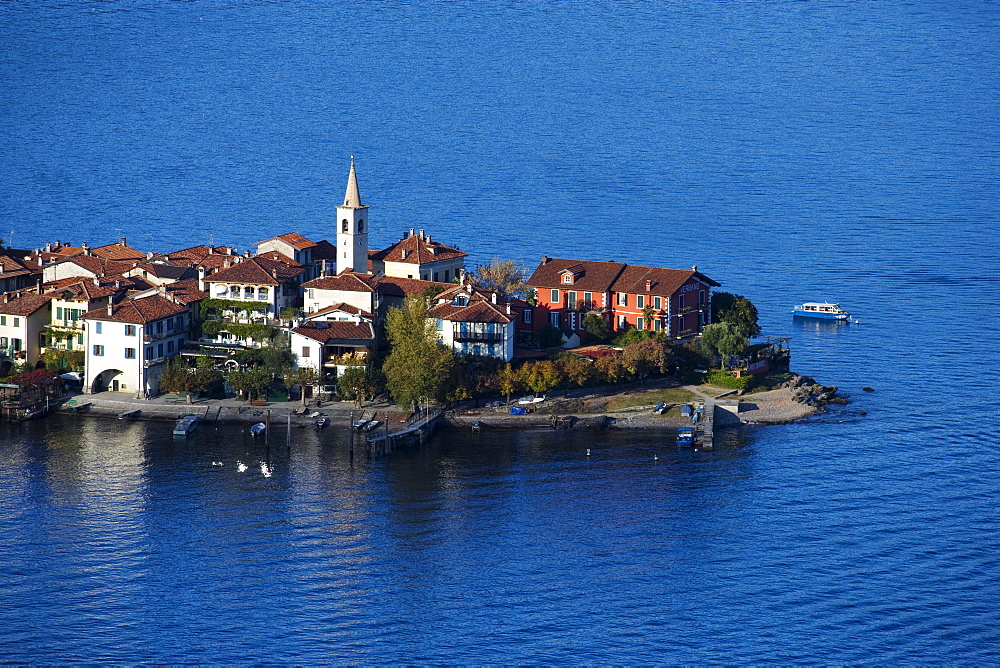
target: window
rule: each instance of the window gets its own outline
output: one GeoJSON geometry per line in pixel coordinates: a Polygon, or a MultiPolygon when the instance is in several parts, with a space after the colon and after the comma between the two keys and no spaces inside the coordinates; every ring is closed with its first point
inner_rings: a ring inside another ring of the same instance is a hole
{"type": "Polygon", "coordinates": [[[433,271],[433,281],[438,282],[439,282],[439,273],[435,271],[434,273],[433,271]]]}
{"type": "Polygon", "coordinates": [[[342,222],[342,232],[345,233],[349,232],[349,224],[347,219],[343,219],[342,222]]]}
{"type": "Polygon", "coordinates": [[[145,351],[146,360],[147,359],[151,359],[153,356],[153,348],[151,347],[147,347],[145,351]]]}
{"type": "Polygon", "coordinates": [[[618,293],[617,298],[617,304],[620,306],[628,306],[628,297],[627,293],[618,293]]]}
{"type": "Polygon", "coordinates": [[[661,322],[659,318],[653,320],[653,330],[657,332],[661,331],[661,322]]]}
{"type": "Polygon", "coordinates": [[[523,322],[527,324],[532,324],[532,316],[533,312],[530,308],[523,310],[523,322]]]}
{"type": "Polygon", "coordinates": [[[264,301],[269,300],[269,291],[267,287],[262,287],[258,289],[258,299],[264,301]]]}
{"type": "Polygon", "coordinates": [[[639,310],[645,308],[645,295],[637,295],[636,300],[636,306],[639,310]]]}
{"type": "Polygon", "coordinates": [[[6,326],[7,322],[6,321],[6,316],[0,316],[0,326],[6,326]]]}
{"type": "Polygon", "coordinates": [[[659,296],[655,296],[653,299],[653,308],[658,311],[662,309],[662,298],[659,296]]]}
{"type": "Polygon", "coordinates": [[[101,334],[102,332],[102,327],[103,323],[99,321],[95,323],[95,333],[97,334],[101,334]]]}
{"type": "Polygon", "coordinates": [[[163,331],[163,321],[158,321],[156,324],[156,333],[162,333],[163,331]]]}
{"type": "Polygon", "coordinates": [[[0,348],[6,348],[8,344],[8,339],[5,337],[0,337],[0,348]]]}
{"type": "Polygon", "coordinates": [[[16,327],[20,326],[20,318],[16,317],[14,317],[13,320],[13,326],[16,327]]]}
{"type": "Polygon", "coordinates": [[[550,289],[550,302],[556,304],[560,302],[560,297],[558,289],[550,289]]]}
{"type": "Polygon", "coordinates": [[[174,319],[168,319],[166,323],[167,330],[170,331],[174,329],[175,322],[174,319]]]}
{"type": "Polygon", "coordinates": [[[125,348],[124,355],[125,359],[136,359],[136,348],[125,348]]]}
{"type": "Polygon", "coordinates": [[[704,290],[700,290],[702,291],[699,291],[699,305],[704,305],[706,302],[706,293],[704,290]]]}
{"type": "Polygon", "coordinates": [[[254,299],[254,288],[249,286],[244,286],[244,299],[254,299]]]}
{"type": "Polygon", "coordinates": [[[314,289],[310,288],[309,290],[308,288],[308,296],[310,299],[314,299],[315,298],[314,289]]]}
{"type": "Polygon", "coordinates": [[[310,347],[308,346],[303,346],[302,349],[302,357],[305,358],[309,358],[310,356],[310,347]]]}
{"type": "Polygon", "coordinates": [[[627,321],[626,316],[622,315],[618,315],[618,330],[624,330],[628,325],[627,321]]]}
{"type": "Polygon", "coordinates": [[[587,309],[593,309],[593,293],[589,292],[584,292],[584,304],[587,309]]]}
{"type": "Polygon", "coordinates": [[[640,330],[644,330],[644,318],[642,317],[638,317],[636,321],[636,328],[640,330]]]}
{"type": "Polygon", "coordinates": [[[554,328],[559,328],[560,324],[560,315],[558,312],[550,313],[550,323],[554,328]]]}
{"type": "Polygon", "coordinates": [[[357,229],[358,233],[360,233],[364,232],[364,221],[359,219],[357,229]]]}
{"type": "Polygon", "coordinates": [[[449,270],[445,270],[444,273],[444,282],[449,282],[449,270]]]}
{"type": "Polygon", "coordinates": [[[562,283],[566,284],[572,284],[572,278],[573,278],[571,274],[568,273],[563,275],[562,283]]]}
{"type": "Polygon", "coordinates": [[[125,325],[125,335],[128,336],[135,336],[136,334],[136,326],[134,325],[125,325]]]}
{"type": "Polygon", "coordinates": [[[436,321],[436,330],[439,331],[443,331],[444,329],[443,319],[441,318],[437,318],[436,321]]]}
{"type": "Polygon", "coordinates": [[[426,281],[429,280],[429,274],[422,274],[422,280],[426,281]]]}
{"type": "Polygon", "coordinates": [[[230,296],[235,298],[239,298],[240,290],[239,286],[230,286],[230,296]]]}
{"type": "Polygon", "coordinates": [[[678,298],[678,310],[681,310],[685,308],[685,297],[682,293],[678,298]]]}
{"type": "MultiPolygon", "coordinates": [[[[58,320],[62,320],[63,318],[63,307],[57,307],[56,310],[56,319],[58,320]]],[[[6,325],[6,322],[2,323],[6,325]]]]}
{"type": "Polygon", "coordinates": [[[571,291],[567,293],[567,309],[575,310],[577,306],[577,291],[571,291]]]}
{"type": "Polygon", "coordinates": [[[20,338],[13,338],[11,343],[14,351],[17,352],[21,351],[21,346],[22,342],[20,338]]]}
{"type": "Polygon", "coordinates": [[[104,346],[102,345],[94,345],[93,348],[93,355],[96,356],[104,356],[104,346]]]}
{"type": "MultiPolygon", "coordinates": [[[[171,340],[167,342],[167,353],[173,353],[174,349],[174,342],[175,341],[171,340]]],[[[134,351],[133,354],[134,356],[134,351]]]]}
{"type": "Polygon", "coordinates": [[[83,346],[84,342],[84,336],[81,332],[80,334],[77,334],[77,343],[82,346],[83,346]]]}
{"type": "Polygon", "coordinates": [[[164,355],[164,344],[160,343],[157,347],[157,357],[163,357],[164,355]]]}

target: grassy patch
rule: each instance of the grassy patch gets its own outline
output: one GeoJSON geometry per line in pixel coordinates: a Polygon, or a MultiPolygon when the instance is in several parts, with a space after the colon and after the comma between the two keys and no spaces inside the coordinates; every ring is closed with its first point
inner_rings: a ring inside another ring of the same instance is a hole
{"type": "Polygon", "coordinates": [[[690,403],[698,399],[697,395],[687,390],[680,388],[665,388],[639,392],[608,398],[605,410],[610,411],[619,411],[634,406],[655,405],[662,401],[669,404],[678,403],[690,403]]]}

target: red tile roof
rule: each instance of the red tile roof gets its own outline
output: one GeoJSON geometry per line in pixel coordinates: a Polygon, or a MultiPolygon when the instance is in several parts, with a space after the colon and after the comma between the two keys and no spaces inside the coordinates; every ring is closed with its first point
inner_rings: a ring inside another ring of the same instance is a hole
{"type": "Polygon", "coordinates": [[[371,326],[367,321],[359,323],[340,321],[309,322],[293,329],[292,331],[322,343],[330,343],[336,340],[367,341],[374,338],[371,326]]]}
{"type": "Polygon", "coordinates": [[[198,286],[198,280],[192,278],[171,283],[164,286],[166,293],[172,295],[179,302],[183,304],[188,304],[210,298],[209,294],[200,290],[198,286]]]}
{"type": "Polygon", "coordinates": [[[438,304],[428,309],[428,316],[454,322],[506,323],[511,322],[513,317],[497,306],[487,301],[472,301],[466,306],[456,306],[450,303],[438,304]]]}
{"type": "Polygon", "coordinates": [[[243,259],[234,265],[226,269],[222,269],[206,277],[204,281],[218,283],[222,282],[231,283],[277,286],[301,276],[304,270],[301,265],[275,261],[264,257],[255,256],[243,259]]]}
{"type": "Polygon", "coordinates": [[[41,295],[28,293],[4,303],[0,303],[0,313],[10,315],[28,316],[35,312],[49,303],[52,299],[54,295],[41,295]]]}
{"type": "Polygon", "coordinates": [[[144,324],[165,318],[182,314],[188,312],[185,307],[159,295],[154,295],[136,299],[130,299],[112,306],[110,315],[107,308],[96,309],[88,312],[82,316],[84,319],[120,322],[135,324],[144,324]]]}
{"type": "Polygon", "coordinates": [[[313,247],[316,243],[295,232],[280,235],[252,244],[254,246],[259,246],[273,240],[280,240],[288,244],[297,250],[302,250],[313,247]]]}
{"type": "Polygon", "coordinates": [[[411,235],[383,250],[370,254],[370,259],[385,262],[398,262],[416,264],[424,264],[467,256],[467,254],[455,248],[449,247],[434,241],[429,242],[419,235],[411,235]]]}
{"type": "Polygon", "coordinates": [[[120,242],[91,249],[91,253],[95,256],[113,260],[144,260],[147,258],[146,254],[125,244],[124,239],[120,242]]]}

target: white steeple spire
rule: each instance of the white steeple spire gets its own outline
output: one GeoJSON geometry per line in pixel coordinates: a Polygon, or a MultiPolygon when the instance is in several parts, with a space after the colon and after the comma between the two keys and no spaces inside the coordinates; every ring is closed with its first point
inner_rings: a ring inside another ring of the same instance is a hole
{"type": "Polygon", "coordinates": [[[343,206],[353,208],[361,208],[362,206],[357,180],[354,161],[354,157],[352,154],[351,159],[351,165],[347,187],[343,206]]]}

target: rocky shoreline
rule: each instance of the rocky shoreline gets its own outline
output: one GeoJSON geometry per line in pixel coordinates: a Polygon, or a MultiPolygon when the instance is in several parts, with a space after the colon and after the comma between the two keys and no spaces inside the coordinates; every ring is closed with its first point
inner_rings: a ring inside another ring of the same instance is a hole
{"type": "MultiPolygon", "coordinates": [[[[393,425],[404,419],[409,413],[391,404],[368,405],[359,410],[347,402],[327,402],[319,406],[312,405],[303,413],[299,402],[270,402],[264,406],[251,406],[236,400],[204,400],[188,403],[162,397],[148,401],[104,393],[97,395],[74,395],[54,411],[79,416],[114,418],[123,413],[136,412],[127,419],[172,421],[193,413],[209,424],[240,423],[250,424],[267,420],[283,424],[288,422],[299,427],[312,425],[317,414],[329,419],[331,427],[347,428],[353,419],[377,413],[377,418],[393,425]]],[[[529,415],[511,416],[507,406],[491,408],[461,408],[449,410],[444,414],[442,426],[460,429],[502,429],[521,430],[564,429],[582,430],[617,429],[675,429],[690,422],[673,411],[661,415],[652,413],[653,404],[614,411],[605,410],[608,401],[613,398],[628,395],[638,400],[645,394],[663,387],[651,385],[647,388],[621,391],[606,395],[574,396],[550,399],[529,415]]],[[[716,426],[787,424],[809,418],[828,404],[845,404],[848,400],[839,394],[836,386],[821,385],[809,376],[795,376],[780,388],[740,395],[732,391],[706,386],[683,386],[696,400],[715,399],[730,409],[716,408],[716,426]]]]}

